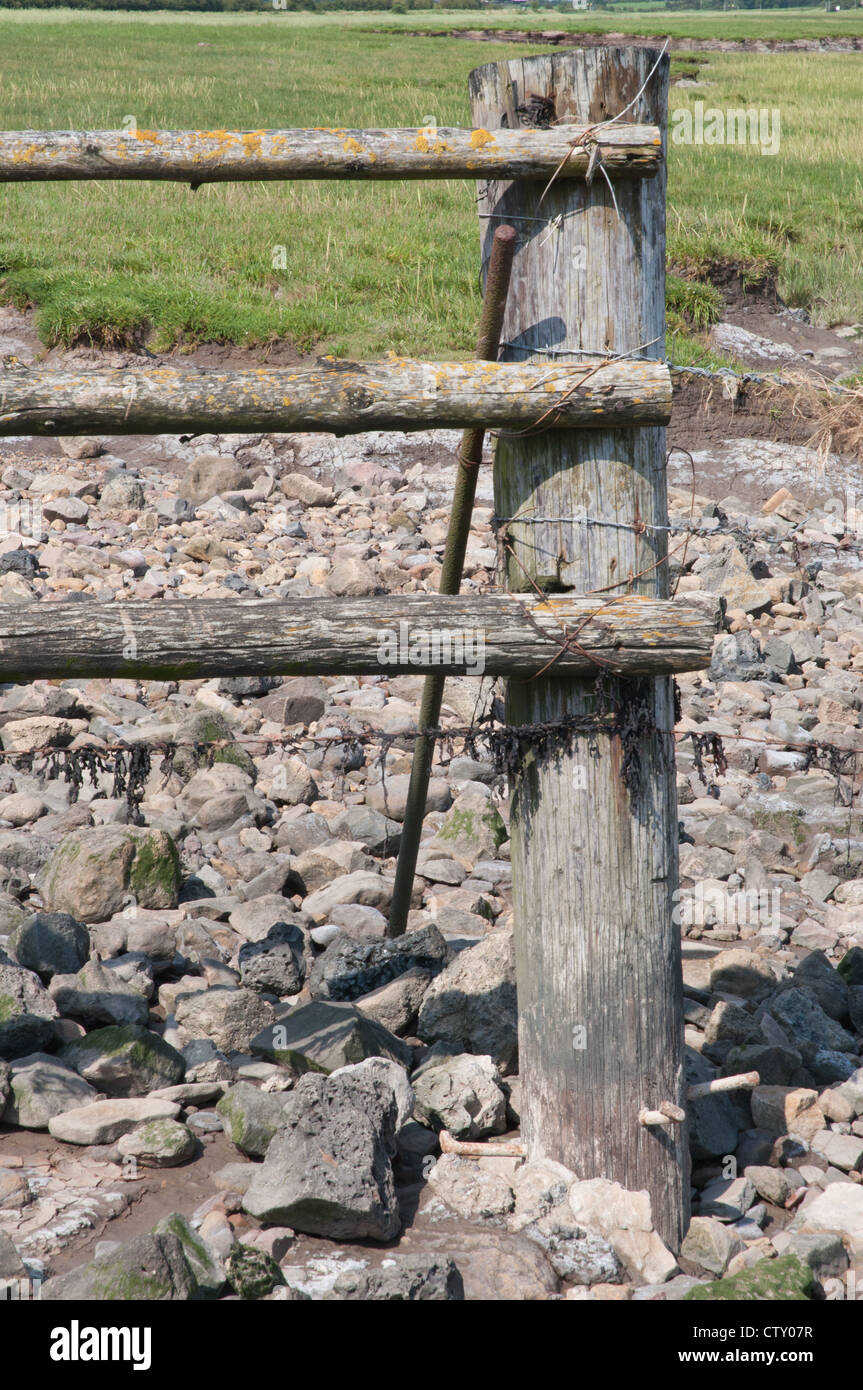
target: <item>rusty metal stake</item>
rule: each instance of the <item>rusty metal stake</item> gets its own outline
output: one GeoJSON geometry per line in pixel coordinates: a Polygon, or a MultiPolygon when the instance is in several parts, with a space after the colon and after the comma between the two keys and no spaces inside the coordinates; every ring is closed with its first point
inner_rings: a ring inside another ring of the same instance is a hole
{"type": "Polygon", "coordinates": [[[752,1089],[760,1085],[760,1075],[756,1070],[752,1072],[717,1078],[691,1086],[686,1093],[686,1101],[693,1101],[709,1095],[743,1089],[752,1089]]]}
{"type": "Polygon", "coordinates": [[[639,1111],[638,1118],[639,1124],[650,1127],[684,1123],[686,1116],[682,1109],[671,1102],[665,1101],[660,1103],[658,1109],[652,1110],[645,1108],[639,1111]]]}
{"type": "Polygon", "coordinates": [[[526,1146],[520,1141],[512,1140],[481,1142],[458,1141],[445,1128],[439,1135],[441,1151],[465,1157],[526,1157],[526,1146]]]}
{"type": "MultiPolygon", "coordinates": [[[[422,731],[415,743],[387,934],[395,938],[406,930],[425,809],[434,747],[434,738],[422,731]]],[[[485,433],[483,429],[464,430],[458,457],[459,462],[439,585],[440,594],[459,594],[485,433]]],[[[485,288],[476,353],[477,360],[493,361],[497,358],[517,234],[513,227],[504,224],[495,230],[485,288]]],[[[419,715],[419,729],[424,730],[438,726],[445,682],[444,676],[428,675],[425,679],[419,715]]]]}

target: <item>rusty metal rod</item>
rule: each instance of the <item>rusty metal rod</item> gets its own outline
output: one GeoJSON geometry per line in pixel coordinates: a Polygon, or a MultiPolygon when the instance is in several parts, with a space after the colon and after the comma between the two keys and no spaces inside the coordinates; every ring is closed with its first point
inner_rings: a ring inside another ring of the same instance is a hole
{"type": "Polygon", "coordinates": [[[507,1140],[487,1142],[458,1141],[445,1128],[439,1135],[441,1151],[465,1157],[479,1158],[492,1157],[526,1157],[525,1143],[517,1140],[507,1140]]]}
{"type": "Polygon", "coordinates": [[[752,1089],[760,1085],[760,1075],[756,1070],[752,1072],[717,1078],[691,1086],[686,1093],[686,1100],[691,1101],[705,1097],[709,1095],[743,1089],[752,1089]]]}
{"type": "MultiPolygon", "coordinates": [[[[390,938],[400,935],[406,930],[427,797],[435,739],[422,731],[415,745],[387,933],[390,938]]],[[[483,427],[464,430],[459,451],[454,493],[439,585],[439,594],[454,595],[459,594],[485,434],[483,427]]],[[[494,233],[479,328],[476,359],[492,361],[497,359],[517,235],[513,226],[502,225],[494,233]]],[[[419,716],[419,729],[424,730],[438,726],[445,683],[444,675],[431,674],[425,678],[419,716]]]]}

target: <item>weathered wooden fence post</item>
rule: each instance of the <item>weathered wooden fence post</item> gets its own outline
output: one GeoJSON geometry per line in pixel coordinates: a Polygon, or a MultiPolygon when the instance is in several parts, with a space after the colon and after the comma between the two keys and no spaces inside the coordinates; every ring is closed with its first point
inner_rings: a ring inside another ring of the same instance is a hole
{"type": "MultiPolygon", "coordinates": [[[[671,679],[589,681],[555,677],[553,670],[537,679],[508,682],[508,721],[519,724],[618,709],[627,731],[579,733],[570,746],[542,752],[526,747],[513,787],[512,846],[518,975],[522,1129],[528,1152],[561,1161],[583,1178],[602,1176],[651,1194],[655,1227],[675,1252],[689,1222],[689,1181],[686,1124],[643,1127],[638,1112],[684,1103],[682,991],[679,930],[672,920],[672,893],[677,884],[677,831],[671,679]]],[[[520,232],[503,335],[503,361],[578,361],[581,354],[664,357],[665,176],[663,163],[653,179],[613,179],[614,194],[599,168],[590,183],[557,179],[543,197],[543,180],[481,183],[479,205],[485,261],[495,226],[510,221],[520,232]]],[[[666,595],[666,526],[665,429],[657,427],[534,431],[500,435],[495,456],[495,509],[502,520],[509,589],[666,595]]],[[[475,70],[470,80],[473,125],[491,132],[505,125],[601,123],[626,110],[623,119],[665,125],[669,61],[648,50],[603,48],[500,62],[475,70]]]]}

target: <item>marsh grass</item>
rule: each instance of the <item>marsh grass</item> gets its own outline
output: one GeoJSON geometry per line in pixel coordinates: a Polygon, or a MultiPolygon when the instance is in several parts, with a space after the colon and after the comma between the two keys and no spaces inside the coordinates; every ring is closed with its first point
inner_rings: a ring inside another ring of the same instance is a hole
{"type": "MultiPolygon", "coordinates": [[[[181,184],[91,182],[7,185],[0,189],[0,295],[34,310],[45,343],[146,341],[160,349],[209,339],[256,344],[287,336],[301,349],[364,357],[393,352],[442,357],[472,353],[479,305],[479,244],[474,187],[466,183],[268,183],[205,185],[194,193],[181,184]]],[[[0,125],[9,129],[119,129],[129,114],[145,128],[286,127],[307,125],[412,126],[433,115],[440,124],[468,124],[467,75],[474,66],[525,51],[507,43],[375,33],[378,20],[399,28],[424,26],[429,15],[149,15],[0,11],[4,82],[0,98],[0,125]]],[[[773,158],[754,148],[671,145],[669,153],[669,259],[693,282],[714,262],[732,262],[754,281],[776,266],[782,295],[824,322],[863,320],[863,156],[858,136],[859,54],[684,55],[708,86],[672,89],[672,110],[700,98],[711,105],[781,108],[781,149],[773,158]]],[[[703,324],[717,306],[709,290],[672,286],[670,300],[678,335],[703,324]]],[[[526,22],[567,27],[568,16],[531,15],[526,22]]],[[[833,19],[822,13],[792,19],[803,26],[833,19]]],[[[863,32],[863,16],[845,16],[844,23],[863,32]]],[[[472,21],[465,13],[446,17],[451,27],[472,21]]],[[[671,14],[658,27],[673,28],[685,17],[671,14]]],[[[770,24],[794,17],[771,11],[770,24]]]]}

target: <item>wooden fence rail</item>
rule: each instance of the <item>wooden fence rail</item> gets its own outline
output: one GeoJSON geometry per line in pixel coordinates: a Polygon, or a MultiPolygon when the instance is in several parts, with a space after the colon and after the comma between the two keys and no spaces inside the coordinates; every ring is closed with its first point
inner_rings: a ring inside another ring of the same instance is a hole
{"type": "Polygon", "coordinates": [[[311,369],[187,370],[162,366],[145,369],[67,370],[16,367],[0,371],[0,435],[62,436],[91,432],[129,434],[192,431],[330,431],[342,434],[380,429],[467,428],[477,426],[523,430],[625,424],[635,419],[662,422],[669,419],[672,393],[669,371],[663,364],[644,361],[585,362],[580,364],[459,362],[424,363],[396,359],[361,363],[330,359],[311,369]]]}
{"type": "Polygon", "coordinates": [[[653,176],[661,160],[661,133],[652,125],[616,123],[599,129],[564,124],[547,130],[527,129],[498,130],[421,127],[386,130],[336,129],[169,131],[24,131],[0,133],[0,182],[47,180],[170,180],[198,184],[217,181],[331,179],[461,179],[496,178],[549,179],[557,171],[564,179],[584,179],[595,146],[610,177],[653,176]]]}
{"type": "Polygon", "coordinates": [[[112,604],[46,603],[0,605],[0,681],[112,676],[168,679],[257,674],[379,674],[424,673],[530,677],[546,668],[561,675],[591,675],[604,668],[630,677],[701,669],[709,664],[715,623],[684,604],[633,597],[613,599],[556,595],[546,599],[497,593],[477,596],[421,594],[344,598],[131,601],[112,604]]]}

